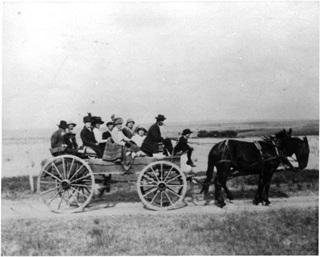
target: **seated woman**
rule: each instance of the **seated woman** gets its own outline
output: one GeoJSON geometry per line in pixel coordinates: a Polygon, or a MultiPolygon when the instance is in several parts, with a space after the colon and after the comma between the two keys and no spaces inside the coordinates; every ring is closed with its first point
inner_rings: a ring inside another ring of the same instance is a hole
{"type": "MultiPolygon", "coordinates": [[[[132,140],[137,146],[140,149],[143,142],[146,137],[147,130],[142,126],[138,126],[136,130],[136,134],[131,138],[131,142],[132,140]]],[[[137,152],[137,156],[145,156],[148,154],[146,154],[140,150],[137,152]]]]}
{"type": "Polygon", "coordinates": [[[104,121],[102,121],[101,117],[93,116],[92,119],[93,131],[95,138],[98,143],[103,152],[104,150],[106,145],[107,139],[103,139],[102,132],[100,131],[100,127],[103,123],[104,125],[104,121]]]}
{"type": "Polygon", "coordinates": [[[131,154],[133,159],[136,155],[136,152],[140,149],[136,149],[130,142],[130,139],[126,137],[123,133],[121,129],[122,128],[123,120],[122,118],[115,118],[114,123],[114,127],[111,134],[113,142],[117,144],[123,146],[123,152],[125,156],[129,156],[131,154]]]}
{"type": "Polygon", "coordinates": [[[92,123],[92,118],[89,116],[85,116],[83,119],[84,124],[85,124],[80,134],[83,144],[83,146],[87,146],[93,149],[96,153],[99,158],[102,158],[103,152],[95,138],[94,134],[92,130],[92,126],[91,121],[92,123]]]}

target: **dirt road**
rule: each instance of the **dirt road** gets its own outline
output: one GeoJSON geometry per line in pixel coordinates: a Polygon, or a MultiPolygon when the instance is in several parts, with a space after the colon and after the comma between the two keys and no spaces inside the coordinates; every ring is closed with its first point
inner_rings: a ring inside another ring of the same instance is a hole
{"type": "Polygon", "coordinates": [[[303,209],[308,208],[319,208],[319,195],[314,196],[304,196],[284,198],[270,198],[272,204],[269,206],[257,206],[253,205],[251,200],[235,200],[231,203],[229,203],[222,209],[216,206],[213,201],[207,202],[203,200],[193,202],[187,198],[185,199],[186,205],[181,207],[181,208],[169,211],[151,211],[144,208],[143,207],[142,203],[119,203],[97,202],[90,205],[84,212],[71,214],[58,214],[51,212],[43,202],[37,199],[16,201],[6,200],[2,200],[1,220],[4,221],[10,219],[25,219],[36,218],[40,219],[59,218],[63,217],[66,218],[91,217],[125,215],[166,215],[197,214],[218,214],[231,213],[245,211],[253,212],[264,211],[269,211],[281,208],[299,208],[303,209]]]}

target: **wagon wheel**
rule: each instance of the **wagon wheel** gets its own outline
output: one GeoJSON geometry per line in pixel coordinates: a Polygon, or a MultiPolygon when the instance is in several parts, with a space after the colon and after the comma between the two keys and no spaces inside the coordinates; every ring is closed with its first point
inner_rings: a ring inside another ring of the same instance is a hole
{"type": "Polygon", "coordinates": [[[187,183],[185,174],[182,172],[178,166],[170,162],[164,161],[158,161],[149,164],[142,170],[138,178],[137,183],[137,188],[138,194],[143,204],[148,208],[154,210],[167,210],[177,208],[182,202],[186,193],[187,189],[187,183]]]}
{"type": "Polygon", "coordinates": [[[93,172],[87,163],[78,157],[70,155],[62,155],[52,159],[49,162],[45,163],[38,178],[38,191],[46,204],[53,212],[62,213],[68,213],[83,211],[84,207],[89,203],[93,196],[94,192],[94,187],[95,181],[93,172]]]}

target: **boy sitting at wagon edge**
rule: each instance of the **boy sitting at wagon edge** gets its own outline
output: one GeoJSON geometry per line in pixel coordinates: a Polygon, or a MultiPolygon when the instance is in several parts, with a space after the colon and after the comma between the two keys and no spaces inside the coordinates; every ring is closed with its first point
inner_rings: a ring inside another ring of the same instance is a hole
{"type": "Polygon", "coordinates": [[[174,155],[181,151],[183,152],[187,152],[188,162],[187,160],[187,165],[189,165],[192,167],[196,167],[193,163],[191,156],[194,149],[188,145],[188,139],[193,132],[189,129],[184,129],[181,136],[178,140],[177,144],[174,149],[174,155]]]}

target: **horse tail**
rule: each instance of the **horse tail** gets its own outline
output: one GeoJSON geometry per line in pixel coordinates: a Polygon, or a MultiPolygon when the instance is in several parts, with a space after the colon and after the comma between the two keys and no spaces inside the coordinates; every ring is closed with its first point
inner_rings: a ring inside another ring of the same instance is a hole
{"type": "Polygon", "coordinates": [[[216,151],[217,151],[225,144],[226,140],[225,140],[214,146],[213,147],[210,151],[208,157],[208,164],[206,174],[206,178],[201,189],[200,194],[203,193],[207,196],[208,192],[213,177],[214,167],[216,164],[217,160],[216,151]]]}

